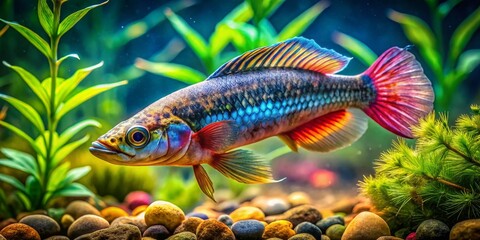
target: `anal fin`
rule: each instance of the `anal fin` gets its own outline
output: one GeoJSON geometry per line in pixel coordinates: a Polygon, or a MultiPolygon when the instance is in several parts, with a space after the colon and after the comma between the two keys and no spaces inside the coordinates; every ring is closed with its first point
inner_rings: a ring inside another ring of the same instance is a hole
{"type": "Polygon", "coordinates": [[[214,201],[215,201],[214,196],[213,197],[214,190],[212,182],[204,168],[200,165],[195,165],[193,166],[194,174],[195,176],[198,184],[203,193],[205,193],[208,197],[214,201]]]}
{"type": "Polygon", "coordinates": [[[352,109],[342,110],[332,112],[312,120],[288,132],[283,134],[286,135],[299,146],[312,151],[326,152],[343,147],[347,146],[354,142],[363,135],[367,128],[367,118],[360,110],[352,109]]]}

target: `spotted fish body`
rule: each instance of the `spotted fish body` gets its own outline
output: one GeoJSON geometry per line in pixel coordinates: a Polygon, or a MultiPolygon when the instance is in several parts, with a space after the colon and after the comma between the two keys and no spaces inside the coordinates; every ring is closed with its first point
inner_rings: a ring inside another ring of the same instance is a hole
{"type": "Polygon", "coordinates": [[[299,146],[308,150],[325,152],[349,145],[363,135],[367,128],[367,119],[363,112],[385,128],[400,136],[412,138],[410,126],[417,123],[419,119],[432,110],[433,96],[431,84],[413,55],[405,49],[393,47],[380,56],[370,68],[356,76],[337,75],[351,60],[331,50],[320,48],[314,41],[301,38],[294,38],[284,42],[250,51],[233,59],[222,66],[205,81],[177,91],[157,101],[127,120],[120,123],[93,143],[90,151],[98,157],[113,163],[128,165],[159,165],[192,166],[201,190],[213,199],[213,184],[201,164],[208,164],[226,176],[243,183],[261,183],[274,182],[269,165],[250,151],[235,149],[277,135],[295,152],[299,146]]]}

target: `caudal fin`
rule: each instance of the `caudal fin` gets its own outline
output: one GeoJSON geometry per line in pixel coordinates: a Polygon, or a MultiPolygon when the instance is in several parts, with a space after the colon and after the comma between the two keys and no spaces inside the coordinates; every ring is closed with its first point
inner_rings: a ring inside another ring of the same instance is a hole
{"type": "Polygon", "coordinates": [[[431,111],[433,107],[434,95],[431,83],[425,75],[421,66],[416,60],[413,54],[409,52],[404,48],[392,47],[386,51],[362,74],[364,79],[371,82],[373,86],[375,94],[375,100],[363,109],[365,113],[383,127],[396,134],[408,138],[413,138],[410,127],[417,124],[419,120],[431,111]]]}

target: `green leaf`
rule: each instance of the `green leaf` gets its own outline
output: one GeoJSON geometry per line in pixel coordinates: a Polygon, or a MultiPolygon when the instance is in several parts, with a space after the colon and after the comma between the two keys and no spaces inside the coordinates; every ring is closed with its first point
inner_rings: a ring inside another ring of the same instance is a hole
{"type": "Polygon", "coordinates": [[[57,121],[61,119],[64,115],[79,105],[85,102],[91,98],[101,93],[116,87],[124,85],[128,83],[126,80],[118,82],[107,84],[99,84],[81,91],[72,97],[63,104],[60,105],[57,111],[56,118],[57,116],[57,121]]]}
{"type": "Polygon", "coordinates": [[[76,88],[92,71],[102,66],[103,66],[103,61],[99,63],[90,67],[77,70],[71,77],[62,82],[59,86],[56,91],[57,96],[56,101],[56,106],[60,106],[58,105],[63,102],[76,88]]]}
{"type": "Polygon", "coordinates": [[[42,153],[38,147],[37,147],[35,142],[30,136],[20,129],[6,122],[0,120],[0,125],[10,130],[16,134],[20,137],[27,141],[36,152],[42,154],[43,152],[42,153]]]}
{"type": "Polygon", "coordinates": [[[480,49],[472,49],[474,50],[470,50],[466,51],[460,55],[457,68],[456,71],[456,80],[454,80],[458,83],[460,82],[468,76],[480,63],[480,49]]]}
{"type": "Polygon", "coordinates": [[[1,19],[0,20],[1,21],[7,24],[16,30],[23,36],[34,46],[43,54],[48,58],[50,57],[51,50],[47,42],[37,34],[31,30],[19,24],[14,22],[11,22],[1,19]]]}
{"type": "Polygon", "coordinates": [[[253,26],[249,24],[245,23],[239,23],[229,21],[225,25],[230,31],[230,32],[232,39],[233,44],[237,50],[238,52],[242,52],[242,53],[252,49],[255,48],[256,44],[255,43],[255,39],[257,39],[257,33],[258,35],[257,29],[253,26]]]}
{"type": "Polygon", "coordinates": [[[359,40],[348,35],[339,32],[335,32],[333,35],[333,41],[344,48],[357,58],[366,66],[370,66],[378,57],[368,46],[359,40]]]}
{"type": "Polygon", "coordinates": [[[229,21],[238,22],[246,22],[250,20],[253,16],[253,12],[251,8],[247,2],[243,2],[240,4],[227,14],[220,22],[220,23],[229,21]]]}
{"type": "Polygon", "coordinates": [[[480,6],[475,11],[462,22],[457,28],[452,35],[450,47],[451,45],[450,58],[455,61],[470,40],[474,33],[476,32],[480,25],[480,6]]]}
{"type": "Polygon", "coordinates": [[[206,42],[202,36],[190,26],[180,17],[170,10],[167,10],[165,14],[166,14],[167,18],[170,22],[174,28],[182,37],[187,43],[190,47],[195,53],[204,63],[209,61],[210,57],[209,52],[209,48],[206,42]]]}
{"type": "Polygon", "coordinates": [[[52,193],[50,200],[51,199],[59,197],[79,197],[90,196],[94,196],[94,194],[88,189],[83,185],[79,183],[72,183],[52,193]]]}
{"type": "Polygon", "coordinates": [[[3,60],[3,64],[17,72],[24,81],[36,95],[41,101],[46,109],[48,113],[50,109],[49,104],[49,95],[46,90],[42,87],[41,82],[33,75],[29,72],[22,68],[17,66],[13,66],[4,61],[3,60]]]}
{"type": "Polygon", "coordinates": [[[51,37],[53,33],[53,24],[54,18],[52,10],[51,10],[46,1],[47,0],[38,0],[38,15],[40,23],[43,28],[47,34],[51,37]]]}
{"type": "Polygon", "coordinates": [[[68,16],[60,23],[58,31],[58,36],[60,37],[62,36],[68,31],[79,21],[91,10],[95,8],[103,5],[109,2],[108,1],[108,0],[104,2],[99,4],[93,5],[77,11],[73,13],[68,16]]]}
{"type": "Polygon", "coordinates": [[[80,57],[76,54],[69,54],[63,57],[58,60],[57,59],[57,64],[59,67],[61,63],[65,60],[69,58],[77,58],[75,59],[80,60],[80,57]]]}
{"type": "Polygon", "coordinates": [[[171,63],[156,63],[148,61],[144,59],[137,59],[135,66],[139,68],[150,72],[156,74],[170,78],[189,84],[194,84],[203,81],[206,77],[204,74],[184,65],[175,64],[171,63]]]}
{"type": "Polygon", "coordinates": [[[440,4],[437,9],[438,9],[438,12],[443,19],[456,5],[462,1],[463,0],[449,0],[440,4]]]}
{"type": "Polygon", "coordinates": [[[70,167],[70,163],[68,162],[64,162],[54,169],[51,174],[50,180],[48,183],[47,189],[49,192],[53,192],[56,190],[61,188],[60,185],[60,183],[64,181],[65,178],[70,167]]]}
{"type": "Polygon", "coordinates": [[[68,185],[80,179],[86,175],[90,172],[91,168],[90,166],[83,166],[85,167],[81,167],[72,169],[67,173],[65,178],[63,178],[63,181],[62,181],[60,186],[63,187],[68,185]]]}
{"type": "Polygon", "coordinates": [[[41,187],[40,182],[36,178],[32,176],[28,176],[25,183],[25,186],[29,197],[32,202],[39,203],[41,202],[40,195],[41,197],[41,187]]]}
{"type": "Polygon", "coordinates": [[[250,6],[253,11],[253,16],[255,24],[259,24],[262,20],[266,18],[276,10],[284,1],[285,0],[247,0],[247,2],[250,6]]]}
{"type": "Polygon", "coordinates": [[[55,144],[59,147],[60,147],[64,145],[69,141],[70,141],[72,137],[76,136],[80,131],[89,126],[99,127],[100,129],[101,125],[98,121],[90,119],[88,119],[79,122],[65,130],[60,136],[57,143],[55,144]]]}
{"type": "Polygon", "coordinates": [[[26,173],[30,173],[30,169],[29,169],[24,165],[23,165],[20,163],[13,161],[10,159],[0,159],[0,166],[2,166],[17,170],[26,173]]]}
{"type": "Polygon", "coordinates": [[[282,30],[277,36],[277,41],[283,41],[288,39],[302,34],[313,22],[329,5],[329,1],[320,1],[314,5],[298,16],[285,26],[282,30]]]}
{"type": "Polygon", "coordinates": [[[33,156],[27,153],[13,149],[7,148],[2,148],[1,151],[4,155],[12,160],[21,164],[28,168],[30,172],[37,172],[38,170],[37,163],[33,156]]]}
{"type": "Polygon", "coordinates": [[[21,182],[17,179],[11,176],[3,174],[0,173],[0,181],[4,182],[14,187],[19,191],[25,194],[27,194],[27,191],[21,182]]]}
{"type": "Polygon", "coordinates": [[[21,210],[26,211],[31,211],[35,209],[32,209],[32,204],[31,200],[27,194],[27,193],[22,192],[18,191],[14,193],[16,194],[15,195],[19,200],[19,201],[23,206],[24,208],[21,210]]]}
{"type": "Polygon", "coordinates": [[[38,112],[32,107],[28,104],[13,97],[7,95],[1,94],[0,95],[0,99],[2,99],[6,101],[16,108],[19,112],[33,124],[37,130],[41,133],[45,130],[43,122],[38,112]]]}
{"type": "Polygon", "coordinates": [[[52,161],[52,165],[55,165],[59,163],[72,152],[77,148],[83,144],[89,139],[89,135],[87,135],[80,139],[63,146],[64,147],[60,147],[53,155],[52,161]]]}

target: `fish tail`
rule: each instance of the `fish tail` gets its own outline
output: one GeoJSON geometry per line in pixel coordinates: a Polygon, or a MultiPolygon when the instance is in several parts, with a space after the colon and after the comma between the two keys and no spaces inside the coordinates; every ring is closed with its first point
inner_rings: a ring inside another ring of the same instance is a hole
{"type": "Polygon", "coordinates": [[[372,86],[373,97],[369,104],[363,108],[363,111],[380,125],[390,131],[403,137],[414,138],[410,126],[418,124],[419,119],[430,112],[433,108],[434,95],[431,83],[425,75],[421,66],[412,53],[405,48],[392,47],[383,53],[365,72],[360,75],[365,84],[372,86]]]}

